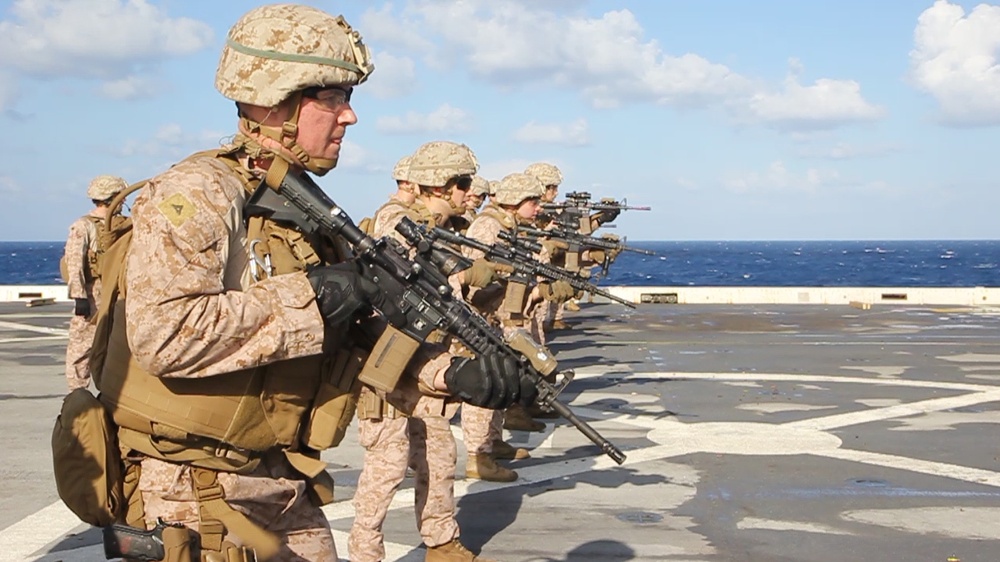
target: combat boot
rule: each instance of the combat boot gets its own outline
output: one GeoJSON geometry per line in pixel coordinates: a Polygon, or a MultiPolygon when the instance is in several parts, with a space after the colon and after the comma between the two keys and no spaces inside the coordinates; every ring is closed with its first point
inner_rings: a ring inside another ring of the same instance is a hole
{"type": "Polygon", "coordinates": [[[581,310],[577,301],[573,300],[568,300],[564,306],[565,310],[573,312],[577,312],[581,310]]]}
{"type": "Polygon", "coordinates": [[[497,439],[492,442],[492,455],[494,459],[509,460],[520,460],[529,458],[530,454],[528,450],[510,445],[510,444],[500,439],[497,439]]]}
{"type": "Polygon", "coordinates": [[[541,422],[534,420],[523,407],[518,404],[507,409],[504,416],[503,428],[510,430],[517,430],[535,432],[540,432],[545,430],[545,424],[541,422]]]}
{"type": "Polygon", "coordinates": [[[552,324],[551,330],[555,331],[564,330],[571,328],[571,325],[562,320],[555,320],[552,324]]]}
{"type": "Polygon", "coordinates": [[[518,476],[516,472],[510,469],[498,465],[491,455],[483,453],[479,453],[469,457],[467,461],[466,477],[472,479],[477,479],[495,482],[512,482],[517,480],[518,476]]]}
{"type": "Polygon", "coordinates": [[[457,538],[448,543],[434,547],[428,547],[425,558],[425,562],[497,562],[497,561],[477,556],[470,551],[457,538]]]}

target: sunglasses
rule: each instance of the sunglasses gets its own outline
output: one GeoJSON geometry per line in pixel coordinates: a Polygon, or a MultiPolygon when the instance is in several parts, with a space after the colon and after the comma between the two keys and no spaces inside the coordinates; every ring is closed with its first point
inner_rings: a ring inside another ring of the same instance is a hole
{"type": "Polygon", "coordinates": [[[311,87],[303,90],[302,93],[303,98],[315,99],[316,101],[325,105],[332,109],[337,109],[350,102],[353,92],[353,88],[325,87],[311,87]]]}

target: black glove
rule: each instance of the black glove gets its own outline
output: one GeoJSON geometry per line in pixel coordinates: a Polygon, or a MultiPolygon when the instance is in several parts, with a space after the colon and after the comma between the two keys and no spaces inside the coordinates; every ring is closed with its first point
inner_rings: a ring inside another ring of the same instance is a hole
{"type": "Polygon", "coordinates": [[[473,405],[493,409],[503,409],[519,402],[526,405],[532,403],[537,395],[537,390],[531,382],[520,376],[520,368],[517,361],[511,356],[498,353],[491,353],[472,359],[461,357],[455,357],[445,374],[445,381],[450,392],[459,397],[464,401],[473,405]]]}
{"type": "Polygon", "coordinates": [[[91,309],[89,299],[85,298],[76,298],[75,301],[74,311],[74,315],[83,317],[87,318],[91,316],[91,309]]]}
{"type": "Polygon", "coordinates": [[[397,325],[405,320],[400,310],[391,300],[387,299],[378,286],[363,276],[357,263],[349,261],[333,265],[316,267],[307,272],[307,276],[316,294],[316,300],[322,316],[329,326],[334,327],[350,320],[357,313],[373,307],[383,313],[390,322],[397,325]]]}
{"type": "Polygon", "coordinates": [[[598,222],[602,224],[614,221],[621,213],[620,205],[615,199],[604,198],[600,203],[614,207],[610,209],[602,209],[598,222]]]}

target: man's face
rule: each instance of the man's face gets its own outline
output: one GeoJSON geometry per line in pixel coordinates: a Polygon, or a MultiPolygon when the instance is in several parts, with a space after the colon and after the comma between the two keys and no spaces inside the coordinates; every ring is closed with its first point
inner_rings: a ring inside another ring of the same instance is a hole
{"type": "Polygon", "coordinates": [[[527,220],[534,220],[537,216],[541,209],[541,203],[539,198],[535,197],[522,201],[518,206],[515,213],[518,217],[527,220]]]}
{"type": "Polygon", "coordinates": [[[470,192],[466,198],[466,207],[473,209],[478,209],[482,204],[484,200],[484,196],[479,194],[473,194],[470,192]]]}
{"type": "Polygon", "coordinates": [[[558,192],[558,185],[552,184],[546,185],[546,189],[541,201],[548,203],[554,202],[557,196],[558,192]]]}
{"type": "Polygon", "coordinates": [[[309,90],[307,95],[303,95],[298,123],[299,130],[297,138],[297,142],[310,156],[337,161],[340,154],[341,144],[347,127],[359,121],[350,104],[350,89],[334,88],[326,88],[317,90],[309,90]]]}

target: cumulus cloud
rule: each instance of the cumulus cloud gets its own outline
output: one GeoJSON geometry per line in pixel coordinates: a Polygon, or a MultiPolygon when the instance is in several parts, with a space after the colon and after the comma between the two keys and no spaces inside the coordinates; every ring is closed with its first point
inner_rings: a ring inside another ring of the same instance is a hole
{"type": "Polygon", "coordinates": [[[19,88],[14,77],[7,73],[0,72],[0,111],[5,111],[11,108],[19,97],[19,88]]]}
{"type": "Polygon", "coordinates": [[[149,96],[155,93],[158,88],[155,80],[147,77],[133,75],[119,79],[106,81],[100,85],[99,92],[106,97],[113,99],[124,100],[135,99],[149,96]]]}
{"type": "Polygon", "coordinates": [[[694,53],[669,53],[655,40],[647,39],[637,17],[627,9],[608,11],[596,17],[583,12],[581,2],[528,2],[524,0],[470,0],[459,2],[412,0],[397,11],[390,5],[365,13],[364,30],[381,44],[391,45],[417,57],[433,68],[464,67],[469,74],[507,89],[535,85],[578,92],[594,107],[608,108],[637,102],[680,108],[726,107],[743,123],[762,123],[785,131],[827,128],[880,118],[885,112],[864,99],[857,81],[822,78],[804,85],[793,75],[782,85],[768,87],[763,81],[746,76],[694,53]]]}
{"type": "Polygon", "coordinates": [[[471,130],[471,116],[467,111],[445,104],[427,114],[411,111],[402,116],[389,116],[377,118],[376,129],[381,132],[392,134],[437,133],[447,133],[466,132],[471,130]]]}
{"type": "Polygon", "coordinates": [[[807,87],[800,84],[798,76],[802,69],[801,64],[794,58],[791,62],[791,71],[780,90],[759,92],[751,95],[745,106],[750,119],[778,129],[792,130],[827,129],[850,123],[876,120],[884,116],[885,110],[866,101],[861,94],[860,84],[853,80],[819,79],[807,87]]]}
{"type": "Polygon", "coordinates": [[[939,0],[920,15],[914,33],[914,48],[910,53],[911,77],[917,87],[933,96],[940,105],[942,121],[947,124],[965,126],[1000,125],[1000,66],[997,59],[1000,51],[1000,6],[979,4],[967,16],[962,6],[939,0]]]}
{"type": "Polygon", "coordinates": [[[386,52],[381,52],[374,55],[374,63],[377,70],[365,84],[366,92],[370,91],[375,96],[383,99],[401,97],[414,91],[417,84],[415,69],[415,63],[413,59],[405,56],[398,57],[386,52]]]}
{"type": "Polygon", "coordinates": [[[843,160],[863,158],[872,158],[886,155],[900,150],[899,145],[888,144],[858,145],[840,142],[832,146],[818,147],[806,147],[799,150],[798,155],[803,157],[812,158],[820,158],[836,160],[843,160]]]}
{"type": "Polygon", "coordinates": [[[23,76],[46,79],[70,77],[102,80],[101,92],[111,97],[122,99],[150,93],[148,82],[139,76],[164,59],[194,53],[208,46],[214,37],[208,24],[188,18],[171,18],[164,11],[145,0],[17,0],[11,7],[8,18],[0,21],[0,66],[23,76]]]}
{"type": "Polygon", "coordinates": [[[789,170],[782,161],[774,161],[763,171],[751,171],[738,174],[732,174],[723,179],[723,185],[730,191],[737,193],[788,192],[803,192],[812,193],[839,180],[839,174],[833,170],[824,170],[816,168],[809,168],[801,172],[789,170]]]}
{"type": "MultiPolygon", "coordinates": [[[[489,180],[499,180],[508,175],[514,173],[522,173],[531,164],[538,161],[519,158],[494,161],[480,162],[480,166],[479,175],[489,180]]],[[[559,164],[549,159],[542,159],[544,161],[556,164],[565,172],[565,169],[559,164]]]]}
{"type": "Polygon", "coordinates": [[[18,183],[12,178],[8,176],[0,176],[0,193],[11,195],[20,193],[23,191],[18,183]]]}
{"type": "Polygon", "coordinates": [[[178,123],[169,123],[161,126],[154,132],[151,138],[142,140],[133,139],[127,140],[123,146],[115,151],[119,156],[130,157],[136,156],[177,158],[185,156],[198,150],[220,146],[225,135],[219,132],[207,130],[196,132],[187,131],[178,123]]]}
{"type": "Polygon", "coordinates": [[[342,143],[339,160],[337,165],[338,169],[345,169],[373,173],[385,172],[388,169],[383,165],[379,164],[372,152],[357,144],[345,139],[342,143]]]}
{"type": "Polygon", "coordinates": [[[514,140],[524,143],[533,144],[552,144],[568,146],[584,146],[590,143],[588,122],[581,118],[567,124],[545,124],[532,121],[519,128],[513,135],[514,140]]]}
{"type": "Polygon", "coordinates": [[[745,91],[750,82],[726,67],[690,53],[677,56],[666,53],[656,41],[644,39],[642,28],[629,10],[610,11],[597,18],[558,14],[546,9],[547,4],[518,2],[509,0],[480,0],[465,2],[413,2],[397,16],[386,9],[366,14],[366,31],[379,41],[422,52],[430,63],[462,62],[473,75],[500,84],[535,82],[581,91],[595,107],[612,107],[630,99],[666,105],[701,105],[745,91]],[[439,37],[442,43],[437,45],[414,38],[415,30],[424,30],[426,35],[439,37]]]}

